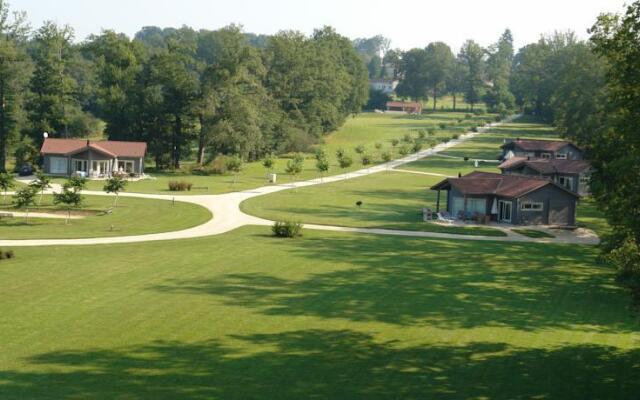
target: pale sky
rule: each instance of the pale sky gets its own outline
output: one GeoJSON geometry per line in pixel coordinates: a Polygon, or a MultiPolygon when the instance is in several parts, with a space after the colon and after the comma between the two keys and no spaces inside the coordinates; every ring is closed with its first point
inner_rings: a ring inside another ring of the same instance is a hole
{"type": "Polygon", "coordinates": [[[601,12],[622,12],[626,0],[422,0],[387,1],[377,0],[330,0],[316,1],[294,0],[35,0],[9,0],[12,10],[25,10],[33,27],[38,27],[45,19],[70,25],[76,30],[76,40],[81,40],[93,33],[99,33],[101,29],[111,29],[131,36],[143,26],[177,27],[187,25],[197,29],[215,29],[232,23],[241,24],[247,32],[270,34],[286,29],[298,30],[308,34],[315,28],[330,24],[340,33],[351,38],[372,36],[382,34],[392,40],[392,46],[406,49],[425,46],[432,41],[445,41],[456,51],[466,39],[471,38],[485,46],[494,43],[507,26],[513,31],[516,48],[537,40],[541,34],[559,30],[573,30],[582,38],[588,38],[586,31],[601,12]]]}

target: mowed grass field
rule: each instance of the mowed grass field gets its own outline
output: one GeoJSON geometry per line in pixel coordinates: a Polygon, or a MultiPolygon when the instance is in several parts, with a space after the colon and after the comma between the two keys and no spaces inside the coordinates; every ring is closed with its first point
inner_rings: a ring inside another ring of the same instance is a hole
{"type": "MultiPolygon", "coordinates": [[[[391,171],[338,182],[285,191],[249,199],[241,204],[241,208],[245,213],[273,220],[296,220],[312,224],[425,231],[475,235],[506,236],[502,231],[486,227],[455,227],[423,222],[422,208],[436,209],[436,192],[427,189],[444,178],[391,171]],[[359,201],[363,202],[361,206],[355,205],[359,201]]],[[[441,209],[446,208],[446,193],[441,194],[441,209]]]]}
{"type": "Polygon", "coordinates": [[[613,283],[613,271],[594,262],[599,251],[593,247],[440,240],[306,231],[301,239],[272,239],[268,227],[246,227],[224,235],[191,240],[93,247],[15,248],[16,259],[0,261],[0,392],[2,400],[27,399],[357,399],[632,399],[640,389],[640,357],[637,315],[628,308],[628,295],[613,283]]]}
{"type": "Polygon", "coordinates": [[[475,137],[464,143],[448,149],[440,154],[456,157],[459,159],[436,156],[423,159],[402,167],[403,169],[444,174],[452,176],[457,176],[459,172],[464,175],[475,170],[479,170],[499,173],[497,157],[501,154],[500,146],[507,140],[514,140],[518,138],[543,139],[551,140],[558,139],[557,133],[553,127],[542,123],[534,117],[524,116],[515,121],[492,128],[486,133],[475,137]],[[483,160],[495,160],[495,162],[479,162],[479,168],[475,168],[474,159],[483,160]],[[469,161],[460,160],[459,158],[469,157],[469,161]]]}
{"type": "MultiPolygon", "coordinates": [[[[382,152],[389,152],[393,158],[400,158],[399,148],[404,145],[411,147],[411,144],[401,142],[395,148],[391,143],[394,138],[400,141],[408,134],[413,139],[418,137],[419,131],[433,129],[433,136],[427,136],[425,141],[434,140],[439,143],[442,139],[466,132],[473,126],[493,119],[495,115],[489,114],[482,116],[469,115],[464,112],[451,113],[439,112],[416,116],[397,114],[386,114],[364,113],[348,119],[344,126],[337,131],[323,138],[323,142],[317,146],[326,151],[330,165],[329,174],[337,174],[362,168],[360,155],[355,152],[355,146],[363,145],[373,164],[383,163],[382,152]],[[340,169],[335,153],[338,148],[344,149],[353,159],[353,166],[344,170],[340,169]],[[381,145],[380,149],[375,148],[377,143],[381,145]]],[[[174,172],[149,172],[153,179],[129,182],[126,191],[144,193],[181,195],[216,194],[256,188],[268,184],[266,176],[269,172],[262,165],[260,161],[244,163],[243,171],[236,176],[230,175],[197,175],[180,171],[174,172]],[[172,180],[185,181],[193,183],[192,191],[170,192],[167,183],[172,180]]],[[[279,182],[313,179],[319,176],[315,166],[316,162],[311,153],[307,155],[302,173],[294,177],[286,174],[287,158],[276,158],[273,172],[277,174],[279,182]]],[[[102,190],[104,181],[89,181],[87,187],[91,190],[102,190]]],[[[56,183],[63,183],[63,179],[57,179],[56,183]]]]}
{"type": "MultiPolygon", "coordinates": [[[[445,178],[391,170],[346,181],[279,192],[250,199],[241,204],[242,210],[249,214],[272,220],[298,220],[306,223],[358,227],[416,230],[461,234],[499,236],[505,234],[501,231],[486,227],[452,227],[422,222],[422,208],[436,209],[436,193],[428,188],[445,178]],[[356,206],[357,201],[363,202],[360,207],[356,206]]],[[[445,154],[457,157],[487,159],[498,154],[504,139],[518,137],[557,138],[555,131],[550,127],[529,118],[523,118],[518,121],[495,128],[466,142],[446,150],[445,154]]],[[[460,173],[465,174],[474,170],[482,170],[499,173],[496,164],[481,163],[480,168],[475,168],[473,162],[436,156],[432,156],[400,167],[401,170],[432,173],[456,176],[460,173]]],[[[584,198],[578,208],[578,219],[581,224],[600,233],[606,233],[607,227],[592,201],[584,198]]],[[[446,191],[441,192],[441,210],[446,210],[446,191]]]]}
{"type": "MultiPolygon", "coordinates": [[[[106,210],[113,207],[114,199],[110,196],[97,196],[83,195],[84,205],[78,210],[73,210],[71,214],[80,214],[84,217],[80,219],[71,219],[67,225],[64,219],[34,218],[30,216],[28,221],[23,217],[6,218],[0,219],[0,239],[47,239],[80,238],[135,235],[180,230],[204,223],[212,217],[210,212],[201,206],[180,202],[136,198],[121,196],[116,207],[107,215],[106,210]]],[[[52,203],[53,197],[45,194],[40,205],[30,209],[30,212],[55,213],[65,217],[67,210],[52,203]]],[[[26,210],[12,208],[9,198],[6,205],[0,207],[3,212],[25,212],[26,210]]]]}

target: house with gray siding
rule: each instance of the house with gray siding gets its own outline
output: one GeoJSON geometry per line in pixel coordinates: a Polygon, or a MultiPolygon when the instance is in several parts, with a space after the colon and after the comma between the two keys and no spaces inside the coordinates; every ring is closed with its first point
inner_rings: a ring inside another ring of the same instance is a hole
{"type": "Polygon", "coordinates": [[[94,141],[83,139],[70,139],[46,138],[41,148],[41,154],[43,158],[43,172],[50,175],[69,176],[75,174],[83,175],[89,178],[104,178],[119,174],[126,175],[142,175],[144,171],[144,158],[146,154],[147,145],[143,142],[113,141],[94,141]]]}
{"type": "Polygon", "coordinates": [[[591,166],[589,162],[585,160],[545,159],[534,159],[515,156],[503,162],[498,168],[505,174],[531,176],[547,178],[568,189],[582,196],[590,194],[590,188],[591,166]]]}
{"type": "Polygon", "coordinates": [[[512,157],[524,157],[544,159],[584,160],[584,152],[572,143],[564,140],[548,140],[526,139],[517,139],[512,141],[507,142],[501,146],[502,150],[501,160],[506,160],[512,157]]]}
{"type": "Polygon", "coordinates": [[[446,201],[445,208],[449,214],[458,219],[486,219],[497,222],[518,225],[535,225],[576,226],[576,212],[579,195],[546,178],[517,175],[501,174],[476,171],[458,178],[447,178],[430,188],[437,192],[436,211],[440,213],[441,203],[446,201]],[[442,191],[446,192],[446,196],[441,196],[442,191]]]}

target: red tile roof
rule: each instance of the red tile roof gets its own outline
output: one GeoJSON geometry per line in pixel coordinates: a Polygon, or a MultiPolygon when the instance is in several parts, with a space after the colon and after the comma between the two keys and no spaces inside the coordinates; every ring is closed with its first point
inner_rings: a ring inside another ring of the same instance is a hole
{"type": "Polygon", "coordinates": [[[505,175],[486,172],[475,171],[460,178],[448,178],[431,187],[432,190],[438,190],[447,189],[448,186],[452,186],[464,194],[471,195],[494,195],[512,198],[517,198],[548,185],[553,185],[574,196],[578,197],[577,195],[556,184],[548,179],[517,175],[505,175]]]}
{"type": "Polygon", "coordinates": [[[565,174],[577,174],[587,172],[590,168],[590,163],[585,160],[548,159],[535,158],[533,159],[528,159],[524,157],[513,157],[500,164],[498,168],[502,170],[507,170],[519,167],[525,165],[542,174],[552,174],[556,173],[565,174]]]}
{"type": "Polygon", "coordinates": [[[401,107],[408,108],[420,108],[423,106],[419,103],[415,102],[404,102],[394,101],[390,101],[386,103],[387,108],[388,107],[394,107],[403,108],[401,107]]]}
{"type": "Polygon", "coordinates": [[[516,146],[526,151],[556,151],[567,145],[573,144],[569,142],[561,140],[546,140],[524,139],[519,139],[514,141],[506,143],[500,147],[502,148],[509,147],[512,145],[516,146]]]}
{"type": "Polygon", "coordinates": [[[142,142],[116,141],[91,141],[84,139],[68,139],[46,138],[41,148],[41,154],[54,154],[69,155],[90,149],[106,154],[112,157],[128,157],[137,158],[144,157],[146,152],[147,147],[146,143],[142,142]]]}

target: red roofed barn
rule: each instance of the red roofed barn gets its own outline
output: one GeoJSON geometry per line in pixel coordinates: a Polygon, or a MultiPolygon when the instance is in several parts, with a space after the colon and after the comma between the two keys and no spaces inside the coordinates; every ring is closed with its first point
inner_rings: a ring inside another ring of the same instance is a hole
{"type": "Polygon", "coordinates": [[[83,174],[91,178],[109,177],[116,173],[141,175],[144,171],[144,159],[147,147],[146,143],[142,142],[110,141],[92,141],[84,139],[66,139],[46,138],[40,150],[44,160],[43,169],[46,174],[67,176],[77,173],[83,174]]]}

